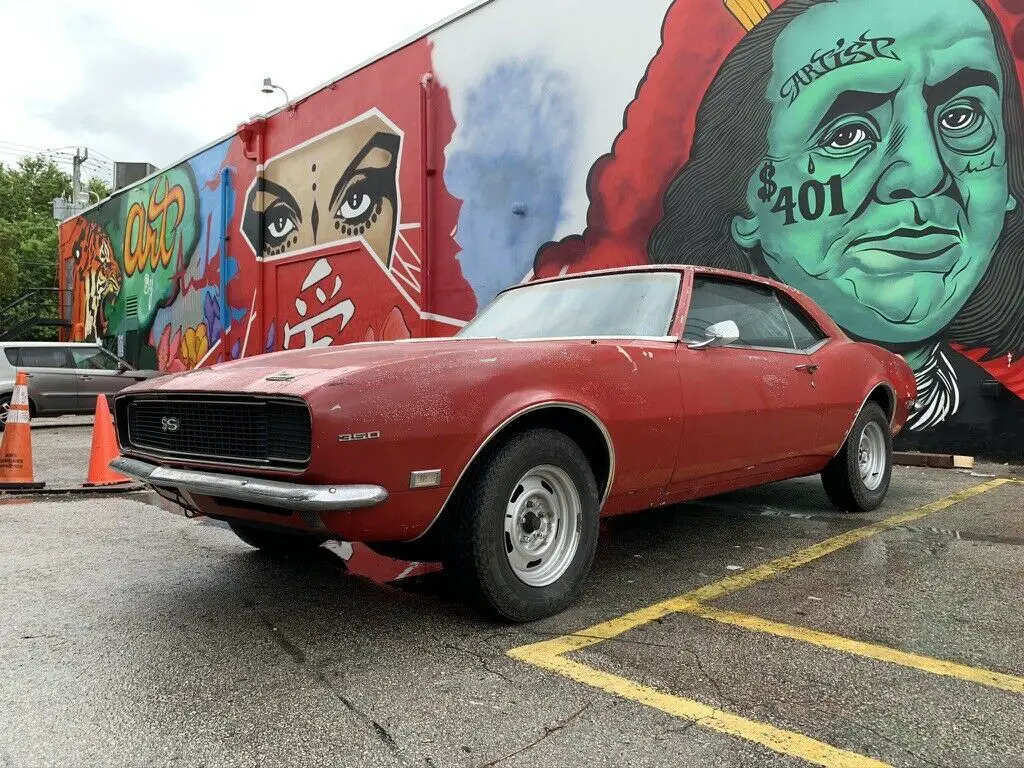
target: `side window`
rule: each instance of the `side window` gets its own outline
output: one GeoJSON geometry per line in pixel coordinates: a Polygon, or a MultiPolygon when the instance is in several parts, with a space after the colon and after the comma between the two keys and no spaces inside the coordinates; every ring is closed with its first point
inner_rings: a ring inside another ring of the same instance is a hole
{"type": "Polygon", "coordinates": [[[796,348],[800,350],[807,350],[828,337],[808,315],[791,299],[787,296],[779,296],[781,305],[792,332],[796,348]]]}
{"type": "Polygon", "coordinates": [[[698,277],[695,281],[683,337],[685,342],[696,342],[706,339],[705,330],[712,325],[729,320],[734,321],[739,329],[740,336],[735,345],[740,346],[794,349],[794,344],[786,318],[773,290],[767,287],[733,281],[703,278],[698,277]]]}
{"type": "Polygon", "coordinates": [[[72,349],[72,354],[74,359],[75,367],[79,369],[102,370],[115,371],[119,370],[118,360],[103,349],[98,348],[96,349],[72,349]]]}
{"type": "Polygon", "coordinates": [[[14,365],[18,365],[18,356],[19,348],[6,348],[5,351],[6,356],[10,364],[14,365]]]}
{"type": "Polygon", "coordinates": [[[59,347],[25,347],[21,349],[20,367],[27,368],[72,368],[73,364],[67,350],[59,347]]]}

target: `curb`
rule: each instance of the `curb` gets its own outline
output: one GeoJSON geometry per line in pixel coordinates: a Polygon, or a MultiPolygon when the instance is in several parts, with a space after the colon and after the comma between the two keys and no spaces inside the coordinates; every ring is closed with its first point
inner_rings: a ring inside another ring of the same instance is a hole
{"type": "Polygon", "coordinates": [[[149,491],[146,486],[136,483],[127,484],[90,486],[85,485],[65,487],[45,487],[37,489],[28,489],[4,491],[0,489],[0,499],[7,499],[65,495],[71,495],[82,496],[120,494],[149,491]]]}
{"type": "Polygon", "coordinates": [[[91,428],[94,426],[94,422],[82,423],[52,424],[54,423],[39,424],[33,421],[31,425],[33,432],[41,430],[65,429],[72,428],[91,428]]]}

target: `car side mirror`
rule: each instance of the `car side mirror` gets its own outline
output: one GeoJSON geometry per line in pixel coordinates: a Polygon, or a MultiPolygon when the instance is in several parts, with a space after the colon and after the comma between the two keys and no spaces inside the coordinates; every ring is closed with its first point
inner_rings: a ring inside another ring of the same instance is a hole
{"type": "Polygon", "coordinates": [[[733,320],[726,320],[714,324],[710,326],[704,331],[707,338],[703,341],[692,343],[688,345],[690,349],[701,349],[711,347],[720,347],[727,346],[737,341],[740,335],[738,326],[733,320]]]}

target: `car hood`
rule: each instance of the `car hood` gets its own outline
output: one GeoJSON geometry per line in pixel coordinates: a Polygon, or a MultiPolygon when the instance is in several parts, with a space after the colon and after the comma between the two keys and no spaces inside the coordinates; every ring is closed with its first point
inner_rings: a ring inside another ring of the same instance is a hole
{"type": "Polygon", "coordinates": [[[498,350],[521,346],[504,340],[448,338],[406,341],[375,342],[270,353],[181,373],[156,377],[131,387],[129,393],[156,392],[222,392],[303,396],[322,387],[339,383],[370,371],[377,373],[398,366],[408,366],[412,369],[428,368],[434,371],[460,366],[464,361],[497,362],[493,354],[498,350]]]}

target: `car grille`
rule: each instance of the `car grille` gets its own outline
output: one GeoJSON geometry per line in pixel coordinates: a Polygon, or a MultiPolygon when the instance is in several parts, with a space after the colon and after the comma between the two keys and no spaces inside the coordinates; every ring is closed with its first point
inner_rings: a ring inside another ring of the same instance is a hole
{"type": "Polygon", "coordinates": [[[187,462],[191,460],[245,465],[275,469],[298,470],[308,465],[311,448],[311,422],[309,410],[304,402],[286,399],[189,397],[175,395],[165,398],[118,398],[116,410],[119,438],[123,447],[187,462]]]}

